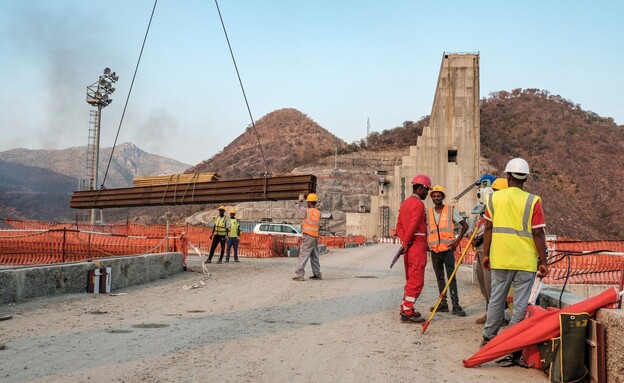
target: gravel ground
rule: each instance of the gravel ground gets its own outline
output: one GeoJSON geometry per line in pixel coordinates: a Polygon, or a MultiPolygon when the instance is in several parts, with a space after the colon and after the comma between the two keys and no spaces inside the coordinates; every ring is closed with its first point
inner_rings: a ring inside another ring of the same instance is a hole
{"type": "MultiPolygon", "coordinates": [[[[404,281],[404,273],[400,262],[391,271],[388,267],[397,245],[378,244],[351,249],[334,250],[321,256],[322,281],[292,282],[296,258],[252,259],[242,258],[240,263],[210,264],[210,276],[188,272],[150,284],[117,291],[118,296],[78,294],[42,298],[0,308],[0,315],[13,315],[12,319],[0,322],[0,343],[7,345],[0,353],[0,381],[9,382],[401,382],[412,380],[428,382],[547,382],[545,375],[537,370],[499,367],[493,362],[478,368],[464,369],[461,363],[478,349],[482,327],[473,323],[484,311],[484,302],[476,286],[471,284],[471,269],[463,266],[459,268],[459,294],[468,316],[463,319],[444,312],[436,315],[423,336],[421,325],[401,323],[398,315],[404,281]]],[[[438,297],[432,269],[428,265],[426,286],[416,306],[425,315],[438,297]]],[[[198,257],[190,257],[189,266],[200,270],[198,257]]]]}

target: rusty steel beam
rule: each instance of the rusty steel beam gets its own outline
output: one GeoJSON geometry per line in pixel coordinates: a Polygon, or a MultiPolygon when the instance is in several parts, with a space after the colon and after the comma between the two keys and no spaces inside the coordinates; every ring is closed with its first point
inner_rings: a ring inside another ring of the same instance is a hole
{"type": "Polygon", "coordinates": [[[70,208],[81,209],[130,207],[149,206],[243,202],[275,200],[296,200],[300,194],[315,192],[316,188],[316,177],[312,175],[293,175],[285,176],[226,181],[208,182],[195,182],[183,184],[175,184],[89,191],[77,191],[73,193],[70,203],[70,208]]]}

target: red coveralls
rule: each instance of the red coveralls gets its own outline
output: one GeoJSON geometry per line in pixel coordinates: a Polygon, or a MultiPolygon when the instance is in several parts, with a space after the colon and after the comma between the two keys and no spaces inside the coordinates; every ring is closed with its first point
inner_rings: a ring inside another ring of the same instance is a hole
{"type": "Polygon", "coordinates": [[[406,248],[411,241],[412,244],[404,255],[404,261],[406,277],[406,283],[404,289],[404,296],[401,308],[401,313],[410,316],[414,313],[413,305],[424,287],[424,277],[427,260],[426,249],[427,251],[426,230],[427,232],[425,206],[422,200],[416,195],[412,195],[401,204],[397,224],[397,234],[406,248]]]}

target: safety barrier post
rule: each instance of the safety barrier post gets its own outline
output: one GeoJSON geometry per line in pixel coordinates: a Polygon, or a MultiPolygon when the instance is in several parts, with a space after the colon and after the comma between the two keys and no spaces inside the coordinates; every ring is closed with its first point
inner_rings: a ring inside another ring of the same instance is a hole
{"type": "Polygon", "coordinates": [[[62,250],[62,262],[65,262],[66,244],[66,235],[67,229],[65,228],[63,228],[63,233],[62,250]]]}

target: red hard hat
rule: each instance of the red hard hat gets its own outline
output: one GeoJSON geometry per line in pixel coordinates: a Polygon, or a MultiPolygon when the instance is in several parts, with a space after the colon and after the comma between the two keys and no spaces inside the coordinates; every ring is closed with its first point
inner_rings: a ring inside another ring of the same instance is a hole
{"type": "Polygon", "coordinates": [[[417,174],[412,180],[411,184],[419,184],[425,186],[425,187],[430,189],[431,187],[431,181],[430,177],[424,174],[417,174]]]}

